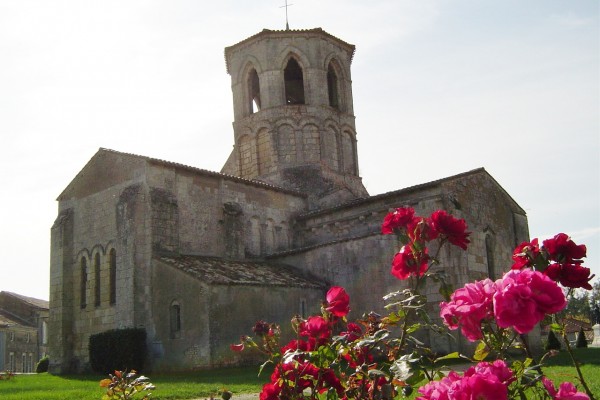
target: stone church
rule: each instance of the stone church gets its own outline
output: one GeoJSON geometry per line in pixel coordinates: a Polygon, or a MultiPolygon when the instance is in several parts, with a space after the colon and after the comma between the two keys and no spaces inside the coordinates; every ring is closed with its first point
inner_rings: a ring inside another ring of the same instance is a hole
{"type": "MultiPolygon", "coordinates": [[[[484,168],[370,197],[360,180],[350,68],[356,47],[318,28],[306,30],[265,30],[225,49],[226,71],[230,74],[234,109],[233,150],[220,173],[158,159],[100,148],[58,197],[58,215],[51,229],[50,338],[51,373],[83,371],[89,367],[88,336],[111,329],[138,327],[146,329],[151,370],[182,370],[234,364],[240,361],[229,348],[260,319],[288,326],[290,317],[318,312],[326,290],[332,285],[344,286],[351,297],[351,319],[370,311],[383,312],[382,296],[403,286],[390,273],[391,260],[396,249],[395,237],[380,235],[381,220],[393,207],[412,206],[422,216],[440,208],[466,220],[472,233],[469,251],[446,248],[440,258],[455,287],[486,276],[498,277],[510,262],[512,248],[529,237],[526,213],[484,168]]],[[[437,350],[463,349],[469,344],[434,336],[425,339],[437,350]]],[[[432,316],[439,297],[435,288],[430,289],[432,316]]]]}

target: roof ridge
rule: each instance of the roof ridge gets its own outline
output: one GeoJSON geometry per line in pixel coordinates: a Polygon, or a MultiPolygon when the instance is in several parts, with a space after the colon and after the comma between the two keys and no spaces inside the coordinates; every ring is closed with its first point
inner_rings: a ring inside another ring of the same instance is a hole
{"type": "Polygon", "coordinates": [[[252,180],[232,175],[222,173],[188,165],[172,161],[133,153],[120,151],[108,148],[100,147],[97,152],[96,152],[67,186],[58,197],[59,200],[71,184],[91,162],[99,153],[103,152],[116,154],[138,158],[152,163],[156,163],[183,169],[190,170],[204,174],[227,179],[234,181],[259,187],[267,188],[273,190],[294,195],[300,197],[306,198],[307,194],[295,190],[282,187],[258,180],[252,180]]]}

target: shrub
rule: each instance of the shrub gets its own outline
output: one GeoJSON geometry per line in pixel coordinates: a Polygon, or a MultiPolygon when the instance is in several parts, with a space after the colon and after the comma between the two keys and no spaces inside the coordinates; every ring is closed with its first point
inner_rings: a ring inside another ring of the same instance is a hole
{"type": "Polygon", "coordinates": [[[89,354],[91,367],[94,371],[99,373],[108,374],[114,371],[134,370],[139,371],[143,370],[144,362],[146,358],[147,351],[146,344],[146,333],[144,329],[138,328],[111,330],[90,336],[89,343],[89,354]]]}
{"type": "Polygon", "coordinates": [[[49,358],[50,357],[46,356],[41,359],[40,359],[36,365],[36,373],[41,373],[46,372],[48,371],[49,363],[49,358]]]}
{"type": "Polygon", "coordinates": [[[587,340],[584,333],[583,328],[580,328],[580,332],[579,330],[577,337],[576,346],[578,348],[587,348],[588,346],[587,340]]]}
{"type": "Polygon", "coordinates": [[[550,330],[548,334],[548,338],[545,349],[548,351],[551,350],[561,350],[562,345],[556,336],[553,330],[550,330]]]}
{"type": "Polygon", "coordinates": [[[100,386],[107,388],[106,394],[102,398],[102,400],[128,400],[136,398],[137,394],[141,394],[143,396],[140,400],[149,400],[152,393],[141,393],[156,389],[155,386],[150,382],[148,378],[142,375],[136,378],[137,371],[133,370],[128,373],[125,371],[117,371],[113,374],[109,374],[110,379],[104,379],[100,381],[100,386]]]}

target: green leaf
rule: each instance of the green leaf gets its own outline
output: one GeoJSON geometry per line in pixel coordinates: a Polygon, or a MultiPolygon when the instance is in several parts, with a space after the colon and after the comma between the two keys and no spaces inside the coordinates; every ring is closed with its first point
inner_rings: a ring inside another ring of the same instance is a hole
{"type": "Polygon", "coordinates": [[[368,371],[369,378],[374,379],[372,378],[379,377],[386,377],[387,379],[387,376],[383,371],[375,369],[372,369],[368,371]]]}
{"type": "Polygon", "coordinates": [[[406,380],[406,383],[412,386],[418,386],[420,382],[424,380],[425,378],[425,376],[422,371],[419,370],[419,371],[413,374],[410,378],[406,380]]]}
{"type": "Polygon", "coordinates": [[[438,362],[444,360],[454,359],[458,359],[461,358],[459,352],[454,352],[444,356],[436,358],[434,361],[434,362],[438,362]]]}
{"type": "Polygon", "coordinates": [[[406,333],[408,333],[409,334],[414,332],[421,328],[421,324],[420,323],[416,323],[412,325],[411,324],[408,328],[407,326],[406,333]]]}
{"type": "Polygon", "coordinates": [[[273,362],[270,360],[265,361],[261,366],[260,365],[258,376],[260,376],[262,372],[265,367],[266,366],[271,363],[273,362]]]}
{"type": "Polygon", "coordinates": [[[392,372],[395,378],[401,381],[405,381],[409,379],[413,374],[409,361],[397,360],[390,366],[390,372],[392,372]]]}
{"type": "Polygon", "coordinates": [[[490,351],[487,346],[482,340],[478,345],[474,353],[473,358],[474,360],[478,361],[482,361],[489,355],[490,351]]]}
{"type": "Polygon", "coordinates": [[[556,323],[552,323],[550,326],[551,329],[556,332],[561,333],[562,331],[562,326],[560,324],[556,323]]]}

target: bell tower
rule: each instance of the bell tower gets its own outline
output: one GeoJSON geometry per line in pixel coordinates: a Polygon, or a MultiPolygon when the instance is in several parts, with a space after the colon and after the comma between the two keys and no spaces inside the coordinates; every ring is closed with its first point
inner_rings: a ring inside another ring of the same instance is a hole
{"type": "Polygon", "coordinates": [[[234,148],[221,172],[248,179],[261,181],[307,193],[312,208],[334,205],[368,195],[359,176],[350,69],[355,47],[327,33],[319,28],[307,30],[263,31],[225,49],[227,71],[231,76],[234,112],[234,148]]]}

